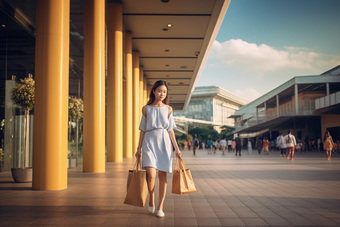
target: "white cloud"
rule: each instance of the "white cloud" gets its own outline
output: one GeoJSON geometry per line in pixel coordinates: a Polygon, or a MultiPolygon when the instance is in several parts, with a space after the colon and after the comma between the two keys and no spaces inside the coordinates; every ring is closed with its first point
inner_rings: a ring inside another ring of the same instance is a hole
{"type": "Polygon", "coordinates": [[[284,69],[301,69],[310,72],[320,73],[326,68],[331,68],[340,63],[340,56],[337,56],[321,54],[310,51],[306,48],[294,47],[285,47],[285,50],[278,50],[265,44],[258,45],[254,43],[249,43],[240,39],[233,39],[222,43],[215,40],[210,54],[210,58],[215,60],[213,66],[225,66],[244,69],[245,70],[255,72],[259,74],[263,74],[267,72],[271,72],[284,69]]]}
{"type": "Polygon", "coordinates": [[[252,101],[256,99],[261,96],[263,95],[259,93],[259,92],[252,88],[247,88],[243,89],[236,89],[234,93],[242,98],[243,98],[249,101],[252,101]]]}

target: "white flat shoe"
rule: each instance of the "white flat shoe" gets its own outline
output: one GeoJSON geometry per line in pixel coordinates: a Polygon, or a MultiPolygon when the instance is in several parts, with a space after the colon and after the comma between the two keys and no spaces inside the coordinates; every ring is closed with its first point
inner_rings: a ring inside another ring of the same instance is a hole
{"type": "Polygon", "coordinates": [[[150,213],[154,213],[155,209],[155,205],[153,206],[148,205],[148,210],[150,213]]]}
{"type": "Polygon", "coordinates": [[[162,210],[158,210],[156,214],[156,216],[161,218],[164,217],[165,214],[164,213],[162,210]]]}

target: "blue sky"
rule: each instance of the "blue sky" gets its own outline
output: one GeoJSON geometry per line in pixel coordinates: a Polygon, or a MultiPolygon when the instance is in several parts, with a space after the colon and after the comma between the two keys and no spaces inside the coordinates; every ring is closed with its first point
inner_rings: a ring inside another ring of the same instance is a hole
{"type": "Polygon", "coordinates": [[[318,75],[340,64],[340,12],[340,0],[231,0],[231,2],[210,53],[196,86],[207,86],[212,85],[219,86],[250,101],[266,93],[295,76],[312,75],[318,75]]]}

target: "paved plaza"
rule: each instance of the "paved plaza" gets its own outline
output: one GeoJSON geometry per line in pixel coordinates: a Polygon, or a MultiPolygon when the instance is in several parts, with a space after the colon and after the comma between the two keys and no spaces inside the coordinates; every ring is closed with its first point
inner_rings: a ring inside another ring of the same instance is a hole
{"type": "MultiPolygon", "coordinates": [[[[126,194],[126,181],[128,170],[132,168],[134,159],[124,159],[124,163],[106,163],[106,173],[82,173],[81,167],[69,169],[68,189],[57,191],[41,191],[31,190],[31,183],[14,184],[9,172],[0,173],[0,226],[154,226],[340,226],[340,155],[335,153],[331,161],[327,161],[324,153],[311,152],[296,155],[294,161],[287,160],[276,151],[270,152],[269,156],[257,155],[255,151],[251,154],[246,151],[242,151],[242,156],[235,157],[234,153],[227,153],[223,157],[219,151],[215,154],[209,154],[205,151],[199,150],[197,156],[192,156],[192,151],[183,151],[183,159],[186,165],[191,170],[198,192],[184,195],[175,195],[171,193],[172,174],[168,174],[168,191],[164,206],[165,218],[158,218],[153,214],[149,214],[146,207],[142,208],[122,204],[126,194]]],[[[156,199],[158,196],[158,182],[156,182],[156,199]]]]}

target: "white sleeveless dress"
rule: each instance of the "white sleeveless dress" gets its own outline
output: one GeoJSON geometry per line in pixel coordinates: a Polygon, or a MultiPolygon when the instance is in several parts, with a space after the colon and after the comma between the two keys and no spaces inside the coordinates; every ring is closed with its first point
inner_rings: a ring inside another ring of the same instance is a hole
{"type": "Polygon", "coordinates": [[[160,107],[153,107],[146,105],[146,118],[142,113],[142,117],[139,128],[140,130],[145,132],[143,141],[142,146],[142,168],[145,169],[145,167],[152,167],[158,170],[171,173],[172,171],[172,164],[173,146],[168,132],[172,130],[177,128],[173,118],[173,113],[171,113],[168,120],[168,114],[169,106],[167,105],[160,107]]]}

